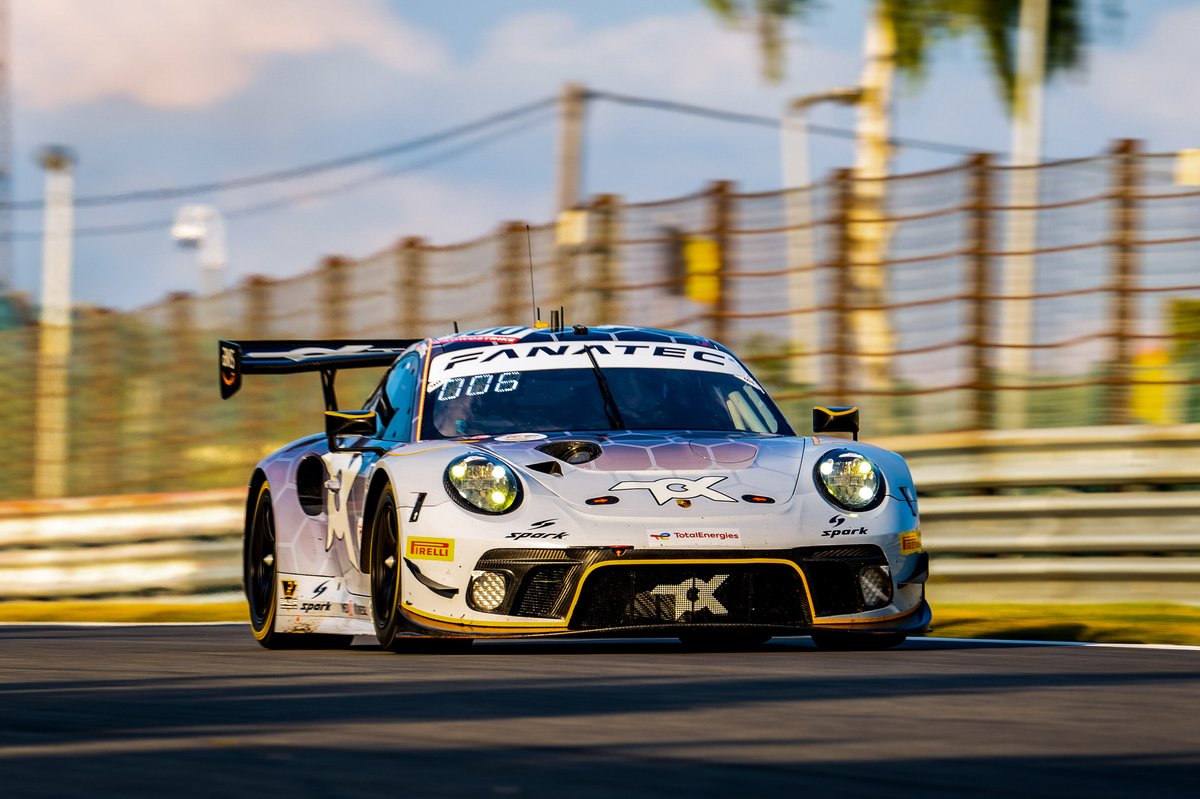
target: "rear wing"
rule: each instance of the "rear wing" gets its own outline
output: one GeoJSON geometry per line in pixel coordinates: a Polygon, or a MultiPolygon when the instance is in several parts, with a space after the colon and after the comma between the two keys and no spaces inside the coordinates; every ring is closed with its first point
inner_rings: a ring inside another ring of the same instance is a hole
{"type": "Polygon", "coordinates": [[[334,378],[338,370],[343,369],[390,366],[406,349],[422,339],[360,339],[356,340],[281,340],[219,341],[219,386],[222,399],[229,399],[240,389],[243,374],[283,374],[303,372],[317,372],[321,374],[325,402],[327,410],[337,410],[334,389],[334,378]]]}

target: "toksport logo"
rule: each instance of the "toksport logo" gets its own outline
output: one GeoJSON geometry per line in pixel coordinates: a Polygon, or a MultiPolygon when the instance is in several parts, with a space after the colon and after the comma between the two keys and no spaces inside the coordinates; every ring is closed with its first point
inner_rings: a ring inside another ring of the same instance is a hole
{"type": "Polygon", "coordinates": [[[856,528],[840,528],[839,526],[846,522],[846,517],[840,515],[836,515],[830,518],[828,523],[834,526],[834,529],[827,529],[822,532],[822,537],[826,537],[835,538],[839,536],[854,535],[864,535],[868,533],[868,529],[865,526],[856,528]]]}

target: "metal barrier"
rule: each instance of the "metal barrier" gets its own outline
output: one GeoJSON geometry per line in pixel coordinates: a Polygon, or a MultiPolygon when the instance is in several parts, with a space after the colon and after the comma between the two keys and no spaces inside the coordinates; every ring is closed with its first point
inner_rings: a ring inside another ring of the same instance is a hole
{"type": "Polygon", "coordinates": [[[241,573],[241,534],[244,518],[244,491],[238,489],[176,494],[138,495],[0,504],[0,600],[119,596],[155,593],[182,595],[237,589],[241,573]]]}
{"type": "MultiPolygon", "coordinates": [[[[1200,603],[1200,424],[1159,428],[1131,426],[974,433],[875,440],[906,455],[921,493],[922,538],[933,559],[932,595],[942,601],[1121,601],[1144,600],[1200,603]]],[[[0,600],[150,594],[195,594],[239,588],[244,497],[240,489],[199,492],[0,504],[0,600]]]]}

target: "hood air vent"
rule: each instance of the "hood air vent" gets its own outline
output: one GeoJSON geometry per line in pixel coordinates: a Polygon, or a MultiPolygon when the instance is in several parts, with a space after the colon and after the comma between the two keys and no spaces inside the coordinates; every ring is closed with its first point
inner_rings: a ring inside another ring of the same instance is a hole
{"type": "Polygon", "coordinates": [[[600,456],[602,451],[599,445],[594,442],[569,440],[551,442],[537,447],[537,450],[569,464],[576,465],[584,464],[594,460],[600,456]]]}

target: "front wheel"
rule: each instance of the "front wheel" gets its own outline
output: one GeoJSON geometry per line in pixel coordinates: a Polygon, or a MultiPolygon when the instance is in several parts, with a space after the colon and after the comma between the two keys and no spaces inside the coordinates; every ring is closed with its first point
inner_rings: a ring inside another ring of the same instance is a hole
{"type": "Polygon", "coordinates": [[[813,642],[819,649],[835,651],[876,651],[893,648],[903,643],[908,636],[903,633],[876,633],[833,631],[813,631],[811,635],[813,642]]]}
{"type": "Polygon", "coordinates": [[[407,627],[400,608],[402,600],[401,587],[401,564],[400,529],[394,491],[389,484],[381,494],[376,504],[371,526],[370,578],[373,620],[377,637],[381,645],[390,651],[411,653],[424,652],[446,653],[466,650],[472,645],[472,639],[456,637],[432,638],[403,635],[407,627]]]}
{"type": "Polygon", "coordinates": [[[275,522],[269,484],[264,480],[258,490],[251,520],[244,537],[244,566],[243,581],[248,604],[252,634],[263,647],[270,649],[326,648],[344,648],[351,644],[352,636],[341,635],[280,633],[275,630],[278,576],[275,522]]]}
{"type": "Polygon", "coordinates": [[[371,527],[371,550],[370,579],[373,619],[377,638],[384,649],[395,649],[404,626],[401,611],[400,570],[402,557],[400,549],[400,530],[393,488],[389,484],[383,490],[376,504],[371,527]]]}

